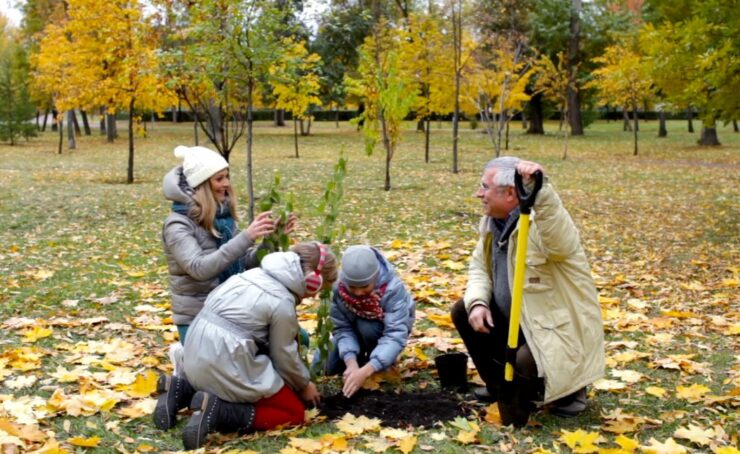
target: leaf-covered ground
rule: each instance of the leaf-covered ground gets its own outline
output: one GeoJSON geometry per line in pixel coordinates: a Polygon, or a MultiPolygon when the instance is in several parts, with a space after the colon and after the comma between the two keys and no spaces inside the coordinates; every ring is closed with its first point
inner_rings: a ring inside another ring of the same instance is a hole
{"type": "MultiPolygon", "coordinates": [[[[311,412],[312,421],[302,428],[257,435],[211,437],[207,450],[237,452],[382,452],[388,450],[406,452],[736,452],[740,395],[740,309],[738,305],[740,213],[740,135],[721,127],[722,148],[705,149],[694,146],[697,135],[687,134],[685,122],[669,123],[670,138],[656,139],[656,122],[641,125],[641,155],[632,157],[631,133],[621,133],[621,123],[594,125],[584,137],[571,139],[568,161],[562,161],[562,139],[554,135],[527,137],[514,124],[511,154],[542,162],[579,227],[590,257],[604,315],[607,358],[606,378],[591,387],[589,408],[581,417],[564,420],[541,411],[526,429],[502,428],[494,407],[479,406],[472,416],[423,427],[381,427],[377,421],[351,414],[336,422],[311,412]]],[[[101,452],[161,452],[182,449],[179,434],[186,416],[172,432],[157,431],[150,422],[155,375],[170,368],[165,351],[176,335],[170,319],[167,274],[160,242],[161,223],[170,207],[160,193],[161,178],[176,162],[171,151],[176,144],[192,144],[191,125],[149,124],[149,137],[137,140],[135,185],[125,185],[126,140],[108,145],[102,136],[81,137],[76,151],[55,155],[57,135],[50,133],[19,147],[0,146],[0,441],[3,451],[73,452],[88,448],[101,452]]],[[[380,246],[397,267],[418,301],[418,321],[396,375],[387,375],[376,385],[385,392],[437,390],[433,359],[439,352],[464,349],[450,324],[447,306],[461,297],[480,212],[479,201],[473,197],[481,169],[493,151],[484,134],[466,129],[462,132],[459,174],[451,174],[450,124],[433,124],[431,162],[423,163],[423,138],[410,124],[392,165],[392,192],[383,191],[383,153],[365,157],[359,134],[350,125],[314,124],[314,136],[301,138],[301,159],[293,159],[291,128],[256,127],[255,151],[256,191],[263,194],[278,168],[283,178],[283,190],[294,194],[301,221],[297,239],[309,239],[319,220],[315,206],[341,149],[349,159],[345,197],[340,220],[348,229],[336,249],[357,242],[380,246]]],[[[246,206],[244,144],[230,158],[243,213],[246,206]]],[[[313,329],[313,301],[302,306],[302,325],[313,329]]],[[[327,396],[338,392],[337,380],[320,382],[327,396]]]]}

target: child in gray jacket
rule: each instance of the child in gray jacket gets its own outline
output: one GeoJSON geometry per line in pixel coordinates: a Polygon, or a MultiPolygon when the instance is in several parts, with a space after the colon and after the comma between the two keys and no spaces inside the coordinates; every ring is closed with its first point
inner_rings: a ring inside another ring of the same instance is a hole
{"type": "Polygon", "coordinates": [[[367,379],[374,373],[385,370],[394,364],[408,340],[415,318],[415,302],[392,266],[377,249],[362,245],[348,247],[343,256],[340,278],[334,286],[334,293],[330,314],[333,325],[333,347],[326,366],[326,374],[343,374],[343,395],[350,397],[359,390],[367,379]]]}

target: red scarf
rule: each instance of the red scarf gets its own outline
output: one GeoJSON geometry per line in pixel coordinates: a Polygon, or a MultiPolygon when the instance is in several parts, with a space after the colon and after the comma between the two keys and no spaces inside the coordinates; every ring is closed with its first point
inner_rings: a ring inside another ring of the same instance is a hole
{"type": "Polygon", "coordinates": [[[344,283],[340,282],[338,288],[340,296],[348,309],[353,313],[361,318],[373,320],[382,320],[384,315],[380,303],[387,287],[387,283],[382,285],[378,288],[374,289],[371,294],[363,296],[355,296],[350,294],[344,283]]]}

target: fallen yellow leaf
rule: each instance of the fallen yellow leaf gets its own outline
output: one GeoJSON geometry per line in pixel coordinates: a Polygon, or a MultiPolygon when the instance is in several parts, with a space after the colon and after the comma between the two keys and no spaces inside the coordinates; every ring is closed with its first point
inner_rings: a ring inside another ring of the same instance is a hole
{"type": "Polygon", "coordinates": [[[661,443],[654,438],[651,438],[649,441],[650,445],[645,446],[641,446],[642,451],[646,454],[684,454],[688,452],[685,447],[676,443],[672,438],[668,438],[665,443],[661,443]]]}
{"type": "Polygon", "coordinates": [[[598,443],[600,436],[598,432],[586,432],[581,429],[572,432],[562,429],[561,430],[562,434],[560,438],[574,453],[586,454],[596,452],[598,451],[598,447],[593,443],[598,443]]]}
{"type": "Polygon", "coordinates": [[[347,412],[336,424],[337,428],[343,432],[352,435],[358,435],[364,432],[373,431],[378,431],[380,428],[380,420],[377,418],[368,418],[364,415],[357,417],[347,412]]]}
{"type": "Polygon", "coordinates": [[[699,384],[694,384],[688,387],[681,386],[677,386],[676,391],[676,397],[687,400],[690,402],[696,402],[700,400],[705,395],[710,392],[709,388],[703,385],[699,384]]]}
{"type": "Polygon", "coordinates": [[[661,398],[667,393],[667,390],[663,388],[654,386],[650,386],[645,389],[645,390],[648,394],[661,398]]]}
{"type": "Polygon", "coordinates": [[[52,335],[53,331],[52,329],[41,327],[43,326],[37,326],[24,332],[22,341],[31,343],[35,342],[39,339],[48,337],[52,335]]]}
{"type": "Polygon", "coordinates": [[[92,437],[88,438],[78,437],[74,437],[67,440],[70,444],[75,446],[86,447],[96,447],[99,445],[101,438],[99,437],[92,437]]]}

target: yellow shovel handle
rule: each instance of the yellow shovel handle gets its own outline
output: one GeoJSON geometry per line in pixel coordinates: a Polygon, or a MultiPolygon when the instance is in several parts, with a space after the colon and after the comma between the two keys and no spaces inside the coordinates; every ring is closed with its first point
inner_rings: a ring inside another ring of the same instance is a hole
{"type": "Polygon", "coordinates": [[[530,223],[530,214],[520,214],[519,223],[519,229],[517,239],[517,245],[511,307],[507,346],[505,372],[505,380],[509,382],[513,381],[515,356],[517,351],[522,299],[522,295],[526,265],[526,254],[530,223]]]}

